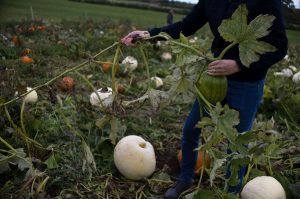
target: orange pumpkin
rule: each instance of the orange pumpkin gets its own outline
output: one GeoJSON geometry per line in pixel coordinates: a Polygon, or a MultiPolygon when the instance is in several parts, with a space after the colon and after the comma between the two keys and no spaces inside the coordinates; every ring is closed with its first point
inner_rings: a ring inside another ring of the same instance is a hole
{"type": "Polygon", "coordinates": [[[110,69],[112,65],[113,64],[107,62],[102,64],[102,68],[103,72],[108,72],[110,69]]]}
{"type": "Polygon", "coordinates": [[[71,77],[66,76],[66,77],[63,78],[63,82],[65,86],[66,90],[66,91],[70,91],[74,89],[75,84],[75,80],[71,77]]]}
{"type": "Polygon", "coordinates": [[[24,56],[23,56],[20,58],[22,63],[27,64],[33,63],[33,59],[30,57],[26,55],[24,56]]]}
{"type": "Polygon", "coordinates": [[[12,36],[11,41],[12,43],[13,41],[14,45],[19,45],[20,44],[20,40],[19,40],[18,36],[12,36]]]}
{"type": "MultiPolygon", "coordinates": [[[[195,174],[198,175],[201,173],[201,170],[204,163],[203,164],[204,152],[202,151],[198,151],[198,155],[197,160],[195,167],[195,174]]],[[[205,166],[207,169],[210,165],[211,160],[210,159],[207,153],[205,153],[205,166]]],[[[181,150],[179,150],[178,155],[178,161],[181,162],[182,158],[182,154],[181,150]]]]}
{"type": "Polygon", "coordinates": [[[123,94],[125,93],[125,86],[122,84],[118,84],[118,85],[117,89],[118,93],[123,94]]]}
{"type": "Polygon", "coordinates": [[[28,28],[28,32],[31,33],[33,33],[35,31],[35,27],[33,26],[32,26],[28,28]]]}

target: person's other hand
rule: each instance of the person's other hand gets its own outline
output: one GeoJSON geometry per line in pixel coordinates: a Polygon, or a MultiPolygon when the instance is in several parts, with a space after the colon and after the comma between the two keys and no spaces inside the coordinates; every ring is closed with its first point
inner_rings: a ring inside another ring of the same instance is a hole
{"type": "Polygon", "coordinates": [[[147,31],[135,31],[131,32],[127,35],[121,39],[121,42],[128,46],[135,46],[137,45],[136,42],[141,39],[145,39],[150,38],[150,33],[147,31]]]}
{"type": "Polygon", "coordinates": [[[230,60],[222,59],[224,60],[219,60],[211,62],[208,66],[207,71],[208,74],[214,76],[224,76],[233,74],[240,71],[240,67],[238,65],[235,60],[230,60]]]}

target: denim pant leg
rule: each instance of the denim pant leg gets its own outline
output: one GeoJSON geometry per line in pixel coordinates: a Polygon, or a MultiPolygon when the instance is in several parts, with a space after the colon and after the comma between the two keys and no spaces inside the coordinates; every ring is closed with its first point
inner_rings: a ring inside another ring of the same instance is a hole
{"type": "MultiPolygon", "coordinates": [[[[240,123],[236,127],[239,133],[245,132],[246,131],[251,130],[254,119],[257,112],[258,107],[261,101],[263,94],[264,80],[256,82],[240,82],[228,80],[228,92],[225,101],[231,108],[237,110],[239,114],[240,123]]],[[[237,194],[241,189],[242,185],[243,177],[246,171],[246,167],[241,167],[238,174],[240,181],[238,185],[234,186],[229,186],[228,191],[237,194]]],[[[226,174],[226,178],[230,178],[230,171],[228,167],[226,174]]]]}
{"type": "MultiPolygon", "coordinates": [[[[195,165],[197,158],[198,151],[194,151],[194,149],[198,147],[200,134],[200,130],[199,128],[195,128],[195,126],[198,122],[200,119],[200,106],[197,100],[196,99],[191,110],[185,122],[183,129],[183,133],[181,142],[182,158],[181,164],[180,167],[180,180],[189,183],[193,181],[195,165]]],[[[205,115],[205,111],[203,111],[203,115],[205,115]]]]}

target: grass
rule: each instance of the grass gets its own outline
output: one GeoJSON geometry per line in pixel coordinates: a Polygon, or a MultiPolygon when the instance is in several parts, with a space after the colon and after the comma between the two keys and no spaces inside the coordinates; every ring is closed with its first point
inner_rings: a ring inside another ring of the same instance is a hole
{"type": "MultiPolygon", "coordinates": [[[[76,21],[91,18],[94,20],[103,20],[107,19],[119,21],[131,21],[132,25],[133,25],[140,29],[146,29],[152,27],[156,27],[164,25],[166,20],[166,13],[154,11],[135,9],[103,5],[82,3],[65,0],[29,0],[25,1],[21,0],[0,0],[0,24],[6,23],[12,21],[19,21],[23,19],[31,19],[31,13],[30,8],[32,5],[34,16],[44,18],[51,20],[59,21],[63,19],[76,21]]],[[[300,31],[288,30],[287,32],[290,44],[299,45],[300,43],[300,31]]],[[[184,15],[175,15],[175,20],[181,19],[184,15]]]]}
{"type": "MultiPolygon", "coordinates": [[[[31,14],[30,7],[32,6],[34,14],[37,17],[45,18],[50,20],[54,20],[58,21],[63,19],[70,20],[85,20],[89,18],[96,20],[103,20],[107,19],[121,21],[130,20],[132,24],[141,28],[145,28],[164,25],[166,20],[166,13],[146,10],[118,7],[103,5],[82,3],[65,0],[27,0],[29,1],[17,0],[12,1],[10,0],[0,0],[0,23],[5,23],[11,21],[18,21],[24,18],[31,18],[31,14]]],[[[179,15],[175,15],[175,21],[183,17],[179,15]]]]}
{"type": "Polygon", "coordinates": [[[288,40],[289,38],[289,44],[291,45],[296,45],[294,44],[299,45],[300,45],[300,31],[292,30],[287,30],[288,40]]]}

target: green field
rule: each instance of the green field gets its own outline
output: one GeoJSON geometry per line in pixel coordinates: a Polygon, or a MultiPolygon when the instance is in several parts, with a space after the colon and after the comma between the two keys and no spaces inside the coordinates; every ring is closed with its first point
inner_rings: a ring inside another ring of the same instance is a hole
{"type": "MultiPolygon", "coordinates": [[[[132,25],[136,26],[139,28],[146,28],[164,25],[166,20],[166,13],[153,11],[110,6],[81,3],[65,0],[30,0],[26,1],[20,0],[0,0],[0,23],[6,23],[12,21],[19,21],[23,19],[31,19],[31,6],[33,9],[33,13],[35,17],[46,18],[44,19],[59,21],[63,19],[68,20],[85,20],[90,18],[94,20],[103,20],[107,19],[119,21],[131,21],[132,25]]],[[[289,40],[291,44],[300,44],[300,31],[290,31],[289,29],[288,34],[289,40]]],[[[184,15],[175,15],[175,20],[181,19],[184,15]]]]}
{"type": "MultiPolygon", "coordinates": [[[[18,21],[25,18],[31,18],[31,10],[30,8],[32,5],[34,16],[58,21],[63,19],[68,20],[85,20],[90,18],[94,20],[103,20],[108,19],[112,20],[123,21],[130,20],[132,24],[138,27],[144,28],[164,25],[166,18],[166,13],[146,10],[134,9],[110,6],[102,5],[91,4],[81,3],[65,0],[30,0],[26,1],[20,0],[1,0],[0,9],[0,23],[3,23],[11,21],[18,21]]],[[[182,18],[183,17],[179,15],[175,15],[175,20],[182,18]]]]}
{"type": "Polygon", "coordinates": [[[293,45],[297,44],[298,46],[300,43],[300,31],[291,30],[287,30],[288,37],[289,41],[289,44],[293,45]]]}

